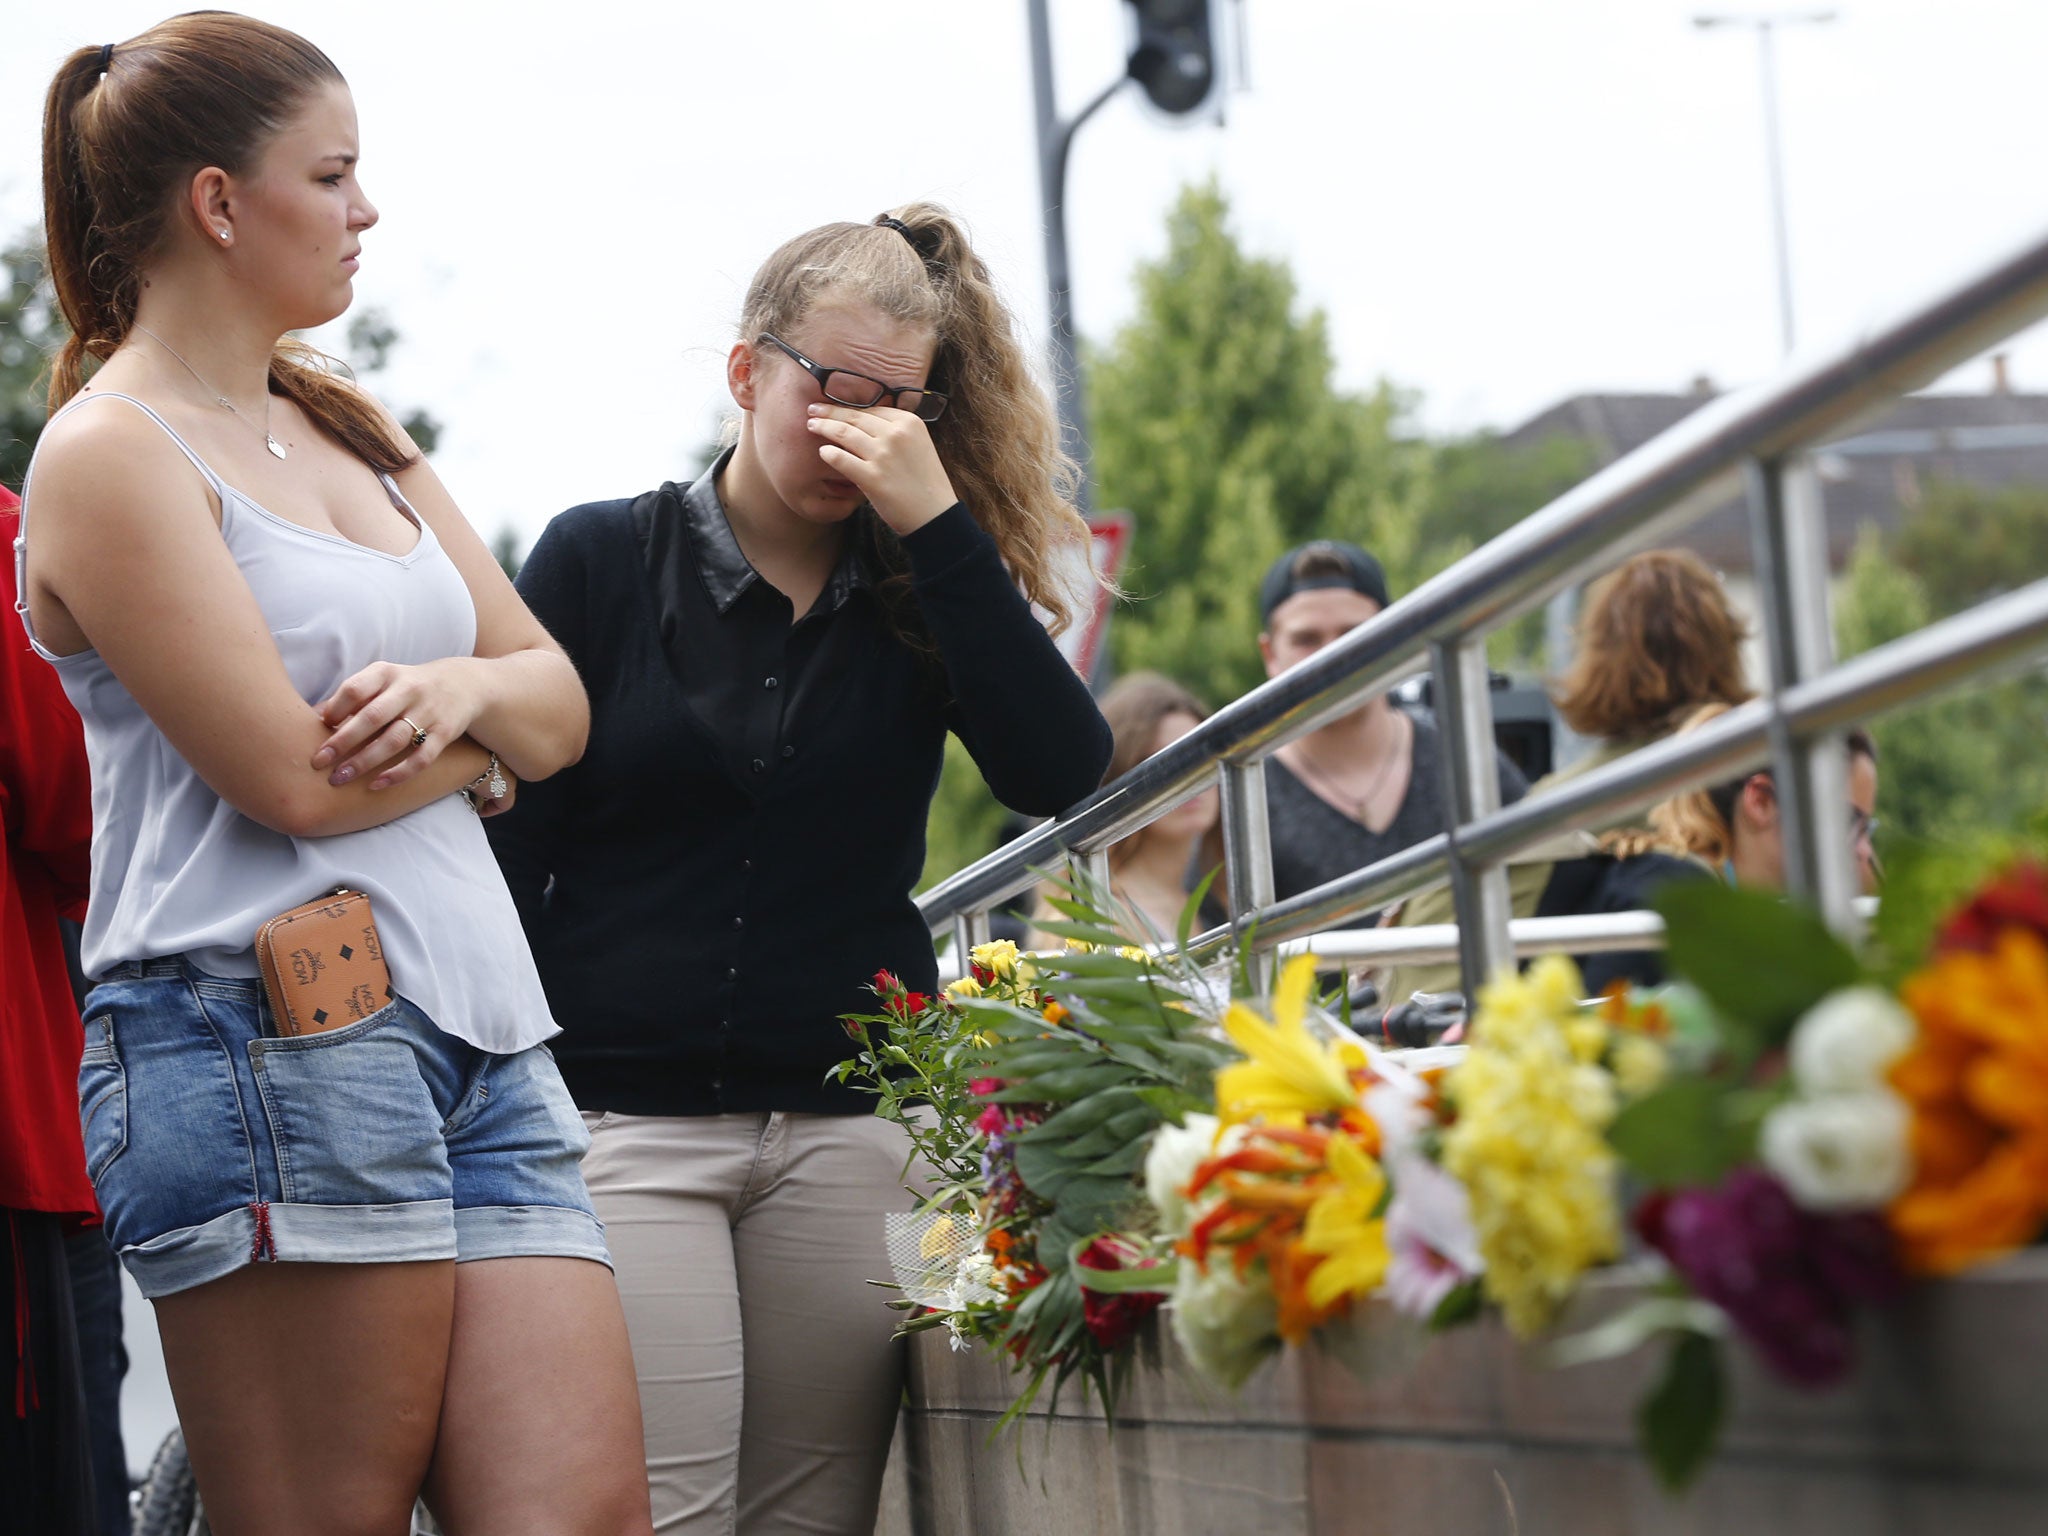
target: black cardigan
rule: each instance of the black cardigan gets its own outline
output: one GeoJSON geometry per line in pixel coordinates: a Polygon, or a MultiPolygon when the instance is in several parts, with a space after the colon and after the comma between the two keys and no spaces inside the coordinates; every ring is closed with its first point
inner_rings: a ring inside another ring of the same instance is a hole
{"type": "Polygon", "coordinates": [[[689,710],[661,637],[661,544],[673,540],[689,489],[671,484],[640,498],[575,507],[550,523],[518,577],[519,592],[576,663],[590,696],[593,728],[581,762],[548,780],[521,786],[514,809],[486,823],[563,1033],[552,1045],[579,1106],[634,1114],[691,1115],[747,1111],[866,1112],[873,1099],[823,1079],[851,1050],[838,1016],[876,1007],[864,984],[883,967],[921,991],[935,985],[934,947],[910,897],[925,857],[925,825],[949,729],[959,734],[999,800],[1025,814],[1054,815],[1098,787],[1113,746],[1107,724],[1016,588],[990,539],[959,504],[903,540],[918,614],[944,667],[898,638],[871,584],[853,590],[827,622],[856,627],[828,647],[843,658],[828,688],[810,687],[789,732],[795,749],[767,775],[740,782],[706,726],[689,710]]]}

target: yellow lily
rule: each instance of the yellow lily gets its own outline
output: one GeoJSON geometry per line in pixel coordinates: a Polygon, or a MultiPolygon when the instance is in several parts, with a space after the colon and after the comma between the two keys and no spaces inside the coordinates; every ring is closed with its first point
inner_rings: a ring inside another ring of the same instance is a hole
{"type": "Polygon", "coordinates": [[[1316,1040],[1304,1023],[1316,962],[1313,956],[1303,955],[1287,963],[1273,993],[1271,1024],[1242,1003],[1233,1003],[1222,1022],[1226,1033],[1248,1059],[1219,1070],[1216,1080],[1218,1115],[1226,1125],[1258,1117],[1276,1125],[1301,1125],[1307,1115],[1355,1108],[1359,1099],[1337,1045],[1316,1040]]]}
{"type": "Polygon", "coordinates": [[[1367,1296],[1383,1282],[1391,1257],[1383,1220],[1375,1216],[1386,1190],[1386,1179],[1378,1164],[1349,1136],[1339,1132],[1329,1139],[1326,1163],[1337,1184],[1319,1195],[1307,1215],[1299,1245],[1303,1252],[1323,1256],[1306,1281],[1306,1299],[1318,1310],[1328,1309],[1344,1299],[1367,1296]]]}

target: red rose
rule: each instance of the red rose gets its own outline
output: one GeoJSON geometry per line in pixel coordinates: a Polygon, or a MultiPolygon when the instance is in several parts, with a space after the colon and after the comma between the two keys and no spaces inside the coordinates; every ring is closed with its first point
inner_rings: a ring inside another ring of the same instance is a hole
{"type": "Polygon", "coordinates": [[[2048,942],[2048,869],[2033,861],[2021,861],[2009,867],[1989,882],[1944,924],[1934,945],[1937,952],[1952,950],[1991,951],[1996,933],[2008,927],[2025,928],[2048,942]]]}
{"type": "MultiPolygon", "coordinates": [[[[1148,1291],[1113,1293],[1101,1293],[1083,1288],[1084,1324],[1099,1348],[1111,1350],[1125,1342],[1165,1299],[1165,1293],[1148,1291]]],[[[1076,1261],[1081,1267],[1113,1273],[1131,1267],[1136,1254],[1127,1241],[1109,1236],[1097,1237],[1076,1261]]],[[[1157,1258],[1138,1259],[1135,1267],[1142,1269],[1157,1267],[1157,1258]]]]}

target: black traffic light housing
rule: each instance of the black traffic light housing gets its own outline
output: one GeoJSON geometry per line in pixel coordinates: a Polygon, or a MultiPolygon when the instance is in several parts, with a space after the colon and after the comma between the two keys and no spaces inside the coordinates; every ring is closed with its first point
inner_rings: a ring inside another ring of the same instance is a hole
{"type": "Polygon", "coordinates": [[[1136,14],[1136,42],[1127,64],[1128,77],[1136,81],[1156,108],[1177,116],[1197,110],[1212,94],[1216,83],[1216,56],[1208,0],[1127,0],[1136,14]]]}

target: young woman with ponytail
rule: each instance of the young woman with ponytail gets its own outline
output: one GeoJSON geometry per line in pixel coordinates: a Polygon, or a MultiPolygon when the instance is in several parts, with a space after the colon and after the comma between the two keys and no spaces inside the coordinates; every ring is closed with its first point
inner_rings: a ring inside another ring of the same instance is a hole
{"type": "Polygon", "coordinates": [[[638,1373],[658,1530],[870,1532],[902,1379],[891,1313],[868,1281],[888,1279],[884,1216],[905,1209],[908,1145],[863,1096],[826,1079],[849,1049],[838,1016],[875,1007],[864,987],[880,968],[927,992],[935,985],[934,949],[909,895],[924,863],[924,828],[949,729],[961,737],[999,799],[1025,814],[1054,814],[1096,789],[1112,748],[1107,724],[1029,606],[1076,618],[1062,563],[1087,548],[1053,414],[984,265],[943,210],[918,204],[866,223],[833,223],[794,238],[752,280],[726,372],[739,417],[736,440],[696,482],[572,509],[549,525],[520,574],[519,588],[593,690],[589,752],[490,827],[564,1034],[562,1066],[594,1137],[585,1169],[616,1258],[638,1373]]]}
{"type": "Polygon", "coordinates": [[[557,1030],[466,787],[486,811],[576,759],[587,735],[587,704],[571,664],[523,605],[392,418],[285,334],[341,315],[374,212],[358,181],[355,109],[335,65],[297,35],[223,12],[198,12],[68,58],[47,95],[43,173],[50,270],[72,336],[61,356],[14,546],[23,618],[85,722],[96,822],[85,960],[92,976],[80,1089],[86,1155],[113,1244],[157,1311],[168,1372],[213,1531],[402,1534],[421,1489],[448,1532],[633,1533],[649,1530],[628,1344],[603,1239],[577,1168],[586,1137],[543,1041],[557,1030]],[[281,1037],[263,1002],[252,947],[259,923],[344,884],[369,894],[395,999],[345,1028],[281,1037]]]}

